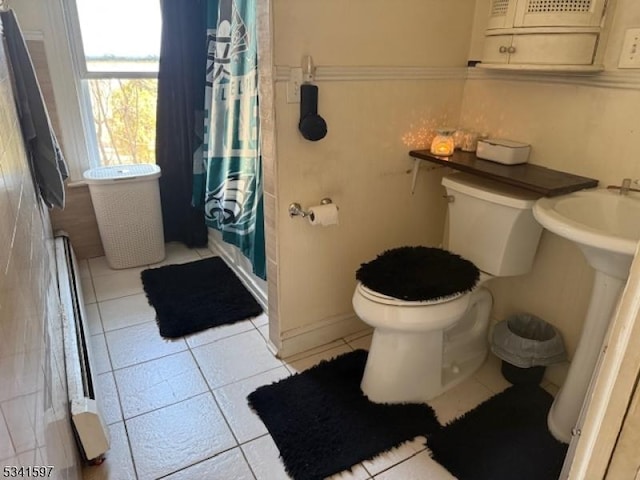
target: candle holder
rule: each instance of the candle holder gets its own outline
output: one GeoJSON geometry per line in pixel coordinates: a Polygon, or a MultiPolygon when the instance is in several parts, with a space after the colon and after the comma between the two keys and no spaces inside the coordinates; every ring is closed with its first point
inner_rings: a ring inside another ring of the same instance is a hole
{"type": "Polygon", "coordinates": [[[433,140],[431,144],[430,150],[432,154],[439,156],[449,156],[453,154],[455,147],[455,143],[453,135],[456,129],[446,128],[436,130],[437,133],[433,140]]]}

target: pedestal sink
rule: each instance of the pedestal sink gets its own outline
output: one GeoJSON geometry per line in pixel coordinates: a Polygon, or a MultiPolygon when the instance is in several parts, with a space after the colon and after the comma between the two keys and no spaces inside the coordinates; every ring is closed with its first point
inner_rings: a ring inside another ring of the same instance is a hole
{"type": "Polygon", "coordinates": [[[580,339],[565,382],[556,397],[548,416],[548,425],[551,432],[558,440],[568,443],[578,418],[614,308],[626,281],[640,235],[640,197],[635,194],[622,195],[617,191],[602,189],[580,191],[555,198],[543,198],[537,201],[533,210],[534,217],[547,230],[576,243],[595,272],[592,294],[580,339]]]}

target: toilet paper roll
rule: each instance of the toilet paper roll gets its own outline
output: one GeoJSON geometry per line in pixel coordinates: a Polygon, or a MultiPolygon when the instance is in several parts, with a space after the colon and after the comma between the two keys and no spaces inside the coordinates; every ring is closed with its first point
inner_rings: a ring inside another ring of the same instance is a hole
{"type": "Polygon", "coordinates": [[[309,223],[312,225],[319,225],[323,226],[336,225],[338,224],[338,207],[334,204],[328,204],[324,205],[321,205],[310,207],[309,212],[310,212],[309,219],[309,223]]]}

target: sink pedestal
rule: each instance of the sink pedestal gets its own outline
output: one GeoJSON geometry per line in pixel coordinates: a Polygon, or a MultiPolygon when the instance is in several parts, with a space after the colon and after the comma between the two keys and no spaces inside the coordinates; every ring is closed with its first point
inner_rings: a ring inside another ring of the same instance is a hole
{"type": "Polygon", "coordinates": [[[591,298],[578,346],[572,360],[566,380],[557,395],[549,412],[548,419],[548,427],[555,438],[568,444],[572,435],[572,429],[576,426],[581,408],[586,396],[591,378],[594,372],[601,349],[610,323],[610,319],[626,280],[618,278],[596,270],[591,298]]]}
{"type": "Polygon", "coordinates": [[[640,223],[634,220],[640,217],[640,195],[621,195],[606,189],[599,189],[575,192],[564,196],[539,199],[534,206],[533,213],[537,221],[548,230],[575,243],[584,255],[587,262],[595,271],[593,290],[582,333],[565,382],[558,394],[548,416],[548,428],[559,441],[570,442],[571,432],[579,420],[580,410],[585,400],[616,303],[628,277],[629,271],[640,237],[640,223]]]}

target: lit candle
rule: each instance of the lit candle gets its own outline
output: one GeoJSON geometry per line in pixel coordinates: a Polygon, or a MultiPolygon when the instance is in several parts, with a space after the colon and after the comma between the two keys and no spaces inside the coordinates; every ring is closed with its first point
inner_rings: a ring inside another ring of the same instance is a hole
{"type": "Polygon", "coordinates": [[[431,144],[430,150],[432,154],[439,156],[447,156],[452,155],[454,151],[455,145],[453,134],[456,131],[452,129],[439,129],[431,144]]]}

